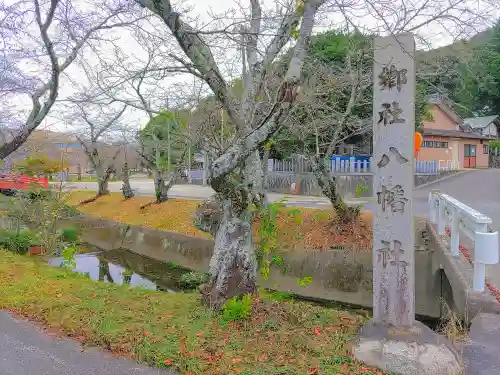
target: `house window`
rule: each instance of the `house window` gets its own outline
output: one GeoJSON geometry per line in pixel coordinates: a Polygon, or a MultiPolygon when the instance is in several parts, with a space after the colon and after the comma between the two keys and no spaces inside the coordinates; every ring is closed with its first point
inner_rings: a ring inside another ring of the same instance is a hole
{"type": "Polygon", "coordinates": [[[422,145],[422,147],[431,148],[448,148],[448,142],[430,141],[424,141],[422,145]]]}
{"type": "Polygon", "coordinates": [[[487,144],[483,144],[483,154],[488,154],[489,152],[489,145],[487,144]]]}

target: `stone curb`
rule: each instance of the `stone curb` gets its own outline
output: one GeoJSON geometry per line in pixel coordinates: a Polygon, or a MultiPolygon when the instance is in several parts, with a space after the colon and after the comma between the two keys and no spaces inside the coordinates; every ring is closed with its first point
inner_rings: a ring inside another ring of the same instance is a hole
{"type": "Polygon", "coordinates": [[[465,170],[452,174],[447,175],[443,177],[433,181],[425,183],[421,185],[415,186],[414,189],[415,190],[434,184],[455,176],[462,175],[460,174],[471,172],[476,170],[474,169],[470,170],[465,170]]]}

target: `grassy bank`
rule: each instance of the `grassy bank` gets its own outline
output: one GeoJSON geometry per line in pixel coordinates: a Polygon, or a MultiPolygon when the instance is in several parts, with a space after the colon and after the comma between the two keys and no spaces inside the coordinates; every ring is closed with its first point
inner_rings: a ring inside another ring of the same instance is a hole
{"type": "Polygon", "coordinates": [[[134,289],[124,286],[93,281],[86,277],[63,269],[52,267],[28,257],[16,255],[0,250],[0,308],[6,309],[57,329],[87,344],[104,346],[116,354],[161,367],[170,367],[177,370],[182,374],[298,374],[361,374],[382,375],[380,371],[367,368],[351,360],[349,342],[365,318],[352,312],[330,309],[297,302],[275,302],[276,296],[268,295],[254,302],[252,318],[236,323],[223,323],[220,318],[200,305],[198,295],[185,293],[171,294],[134,289]]]}
{"type": "MultiPolygon", "coordinates": [[[[298,208],[299,213],[291,215],[292,210],[297,210],[297,208],[283,207],[277,220],[278,232],[277,240],[282,250],[291,249],[309,249],[326,250],[332,247],[341,245],[359,250],[372,250],[372,235],[371,231],[372,219],[371,213],[363,212],[358,222],[347,227],[340,225],[336,222],[334,213],[330,210],[298,208]]],[[[140,206],[151,201],[152,197],[140,196],[125,201],[120,193],[116,193],[100,198],[94,202],[83,205],[78,205],[79,202],[94,195],[93,192],[77,191],[70,194],[69,203],[76,206],[78,210],[88,214],[133,225],[139,225],[194,236],[208,238],[209,235],[193,227],[193,217],[200,201],[192,200],[172,199],[160,205],[152,205],[141,211],[140,206]]],[[[256,233],[258,223],[254,227],[256,233]]]]}

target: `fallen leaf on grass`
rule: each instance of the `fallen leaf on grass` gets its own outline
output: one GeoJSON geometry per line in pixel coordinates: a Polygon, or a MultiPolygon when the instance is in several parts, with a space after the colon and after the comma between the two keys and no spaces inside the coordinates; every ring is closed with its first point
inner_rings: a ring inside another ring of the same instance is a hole
{"type": "Polygon", "coordinates": [[[325,328],[325,331],[329,333],[336,332],[342,328],[338,326],[329,326],[325,328]]]}

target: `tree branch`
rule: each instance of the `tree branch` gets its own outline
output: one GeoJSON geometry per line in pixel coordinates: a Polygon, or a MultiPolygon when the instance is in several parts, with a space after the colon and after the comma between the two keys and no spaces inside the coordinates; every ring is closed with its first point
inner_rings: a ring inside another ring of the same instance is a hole
{"type": "Polygon", "coordinates": [[[99,139],[102,134],[107,131],[110,127],[114,125],[117,120],[122,116],[127,107],[127,105],[124,105],[122,109],[114,116],[103,126],[98,131],[95,135],[95,140],[99,139]]]}
{"type": "Polygon", "coordinates": [[[210,49],[207,45],[189,24],[182,21],[179,14],[173,11],[170,0],[135,0],[142,6],[147,8],[160,17],[171,31],[178,42],[180,47],[192,62],[194,66],[201,74],[204,80],[210,87],[216,96],[224,105],[229,115],[234,123],[239,125],[244,124],[231,101],[230,94],[227,84],[221,74],[210,49]]]}

